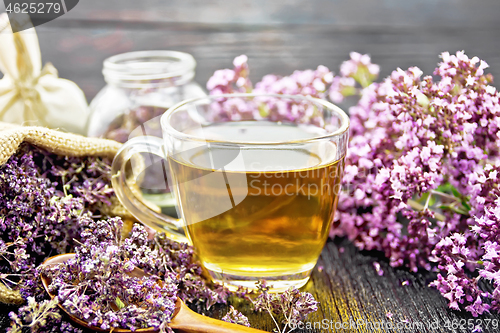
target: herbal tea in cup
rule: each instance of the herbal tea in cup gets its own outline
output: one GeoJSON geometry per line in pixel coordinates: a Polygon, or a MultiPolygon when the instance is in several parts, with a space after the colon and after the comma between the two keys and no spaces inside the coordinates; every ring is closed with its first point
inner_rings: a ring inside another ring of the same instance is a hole
{"type": "Polygon", "coordinates": [[[201,261],[214,280],[235,288],[242,286],[253,288],[258,280],[265,279],[278,291],[293,286],[299,287],[306,283],[326,241],[337,203],[341,184],[348,133],[348,118],[342,110],[327,102],[302,96],[235,94],[205,97],[181,103],[168,110],[162,117],[163,140],[151,137],[136,138],[125,144],[113,162],[114,185],[120,199],[140,221],[164,232],[176,240],[186,239],[193,245],[201,261]],[[179,220],[154,212],[134,197],[127,183],[126,163],[134,153],[148,151],[168,160],[172,177],[169,181],[177,199],[179,220]]]}

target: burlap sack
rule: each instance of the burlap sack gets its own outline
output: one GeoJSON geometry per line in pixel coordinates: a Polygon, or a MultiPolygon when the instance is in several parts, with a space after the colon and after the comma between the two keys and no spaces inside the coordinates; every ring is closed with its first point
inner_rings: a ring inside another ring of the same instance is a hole
{"type": "MultiPolygon", "coordinates": [[[[72,156],[102,156],[113,157],[121,146],[121,143],[111,140],[83,137],[75,134],[65,133],[41,127],[26,127],[0,122],[0,165],[6,163],[11,156],[16,152],[21,143],[26,142],[37,146],[59,155],[72,156]]],[[[0,302],[11,304],[21,304],[24,302],[19,293],[9,289],[2,283],[0,283],[0,302]]],[[[132,217],[124,207],[115,199],[111,207],[102,205],[109,208],[108,215],[120,216],[126,219],[131,219],[132,217]]]]}
{"type": "Polygon", "coordinates": [[[2,165],[15,153],[22,142],[27,142],[52,152],[59,155],[74,156],[104,156],[113,157],[121,146],[121,143],[110,140],[94,138],[89,138],[74,134],[61,132],[42,127],[22,126],[0,122],[0,165],[2,165]]]}

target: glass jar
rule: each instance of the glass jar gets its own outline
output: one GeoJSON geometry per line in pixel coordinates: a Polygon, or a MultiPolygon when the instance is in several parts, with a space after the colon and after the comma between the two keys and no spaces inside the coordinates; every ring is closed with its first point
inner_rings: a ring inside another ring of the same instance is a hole
{"type": "MultiPolygon", "coordinates": [[[[123,143],[134,137],[145,135],[162,136],[160,124],[160,117],[171,106],[184,100],[199,97],[206,96],[204,90],[194,81],[196,61],[190,54],[174,51],[140,51],[115,55],[106,59],[103,64],[103,74],[107,85],[95,96],[90,105],[91,113],[87,126],[87,135],[91,137],[101,137],[115,140],[123,143]]],[[[168,174],[168,166],[161,161],[154,161],[153,156],[144,156],[148,169],[140,184],[141,189],[145,198],[170,213],[174,213],[174,201],[169,193],[168,184],[165,178],[168,174]]]]}

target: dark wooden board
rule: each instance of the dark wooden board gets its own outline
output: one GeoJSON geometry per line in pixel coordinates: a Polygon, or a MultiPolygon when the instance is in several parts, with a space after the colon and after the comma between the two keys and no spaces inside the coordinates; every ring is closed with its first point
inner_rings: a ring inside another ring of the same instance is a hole
{"type": "Polygon", "coordinates": [[[388,27],[344,27],[311,24],[278,26],[264,25],[247,26],[232,24],[210,25],[198,23],[163,23],[135,22],[125,24],[121,22],[80,21],[62,22],[55,21],[52,25],[39,27],[38,31],[44,61],[53,62],[62,77],[75,81],[84,91],[90,101],[105,84],[101,74],[103,59],[114,54],[136,50],[161,49],[172,49],[188,52],[194,55],[198,63],[196,80],[203,86],[216,69],[232,67],[233,58],[241,54],[248,54],[252,80],[256,83],[264,75],[273,73],[287,76],[297,69],[315,68],[319,65],[325,65],[337,73],[341,63],[347,60],[351,51],[371,54],[374,62],[381,66],[381,76],[385,77],[398,67],[405,68],[417,66],[430,75],[440,60],[439,54],[444,51],[454,52],[464,49],[470,56],[477,55],[490,64],[490,72],[500,78],[500,54],[496,45],[497,29],[461,27],[435,29],[431,27],[402,27],[395,29],[388,27]],[[492,45],[485,45],[485,41],[491,41],[492,45]]]}
{"type": "Polygon", "coordinates": [[[62,77],[72,80],[81,86],[90,101],[105,84],[101,74],[102,62],[106,57],[122,52],[153,49],[172,49],[192,53],[198,61],[197,80],[203,86],[216,69],[230,67],[233,57],[246,53],[250,57],[251,77],[256,83],[264,74],[274,73],[286,75],[297,69],[314,68],[322,63],[337,72],[341,62],[347,59],[350,51],[369,53],[382,68],[382,77],[398,67],[420,66],[426,74],[431,74],[439,60],[438,55],[444,51],[464,50],[471,56],[476,55],[489,62],[493,75],[500,76],[500,48],[496,40],[500,25],[500,1],[496,0],[414,0],[410,1],[390,0],[267,0],[211,1],[192,0],[188,1],[140,0],[84,0],[65,16],[37,28],[44,62],[53,62],[62,77]]]}
{"type": "MultiPolygon", "coordinates": [[[[500,329],[500,315],[485,315],[475,319],[468,313],[450,310],[445,299],[434,289],[427,287],[428,283],[433,280],[435,274],[426,272],[411,273],[404,269],[392,269],[388,263],[378,252],[360,252],[346,239],[337,239],[326,244],[310,281],[303,289],[313,294],[320,303],[318,311],[310,316],[307,321],[313,326],[316,321],[317,329],[306,329],[293,331],[298,333],[343,332],[411,332],[420,333],[451,332],[472,332],[468,327],[468,319],[475,324],[483,323],[483,332],[497,333],[500,329]],[[373,262],[379,262],[384,273],[381,277],[374,267],[373,262]],[[459,326],[455,330],[447,325],[454,324],[459,326]],[[328,326],[318,326],[326,320],[328,326]],[[494,328],[492,323],[494,319],[498,325],[494,328]],[[488,320],[492,320],[487,329],[488,320]],[[395,328],[391,330],[390,322],[395,328]],[[397,325],[403,325],[399,330],[397,325]],[[391,319],[387,314],[392,314],[391,319]]],[[[244,307],[241,311],[247,315],[253,327],[271,332],[274,327],[273,320],[265,313],[256,313],[244,307]]],[[[0,332],[7,326],[9,321],[7,314],[16,308],[0,305],[0,332]]],[[[220,319],[227,311],[227,306],[215,306],[207,315],[220,319]]]]}
{"type": "MultiPolygon", "coordinates": [[[[312,293],[320,304],[318,311],[309,317],[308,321],[312,327],[316,323],[316,329],[299,329],[294,332],[413,332],[418,333],[433,332],[472,332],[468,327],[468,322],[483,325],[483,332],[500,332],[500,315],[486,315],[476,319],[467,313],[450,310],[445,299],[434,289],[427,287],[428,283],[434,279],[434,274],[429,272],[411,273],[406,270],[391,268],[381,254],[374,252],[360,252],[346,239],[337,239],[326,244],[311,280],[303,289],[312,293]],[[381,277],[372,263],[379,263],[384,273],[381,277]],[[491,323],[486,327],[488,320],[495,320],[496,328],[491,323]],[[451,325],[455,323],[455,330],[451,325]]],[[[270,331],[274,328],[271,318],[265,314],[253,313],[247,309],[249,320],[255,327],[270,331]]],[[[215,317],[225,315],[226,307],[210,313],[215,317]]]]}

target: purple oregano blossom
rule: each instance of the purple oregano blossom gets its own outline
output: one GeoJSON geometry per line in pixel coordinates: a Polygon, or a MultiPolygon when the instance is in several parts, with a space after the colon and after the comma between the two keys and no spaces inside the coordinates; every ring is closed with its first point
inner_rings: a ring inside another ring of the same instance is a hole
{"type": "Polygon", "coordinates": [[[122,220],[110,219],[101,212],[102,206],[110,204],[114,193],[110,185],[110,159],[91,157],[62,157],[24,143],[15,154],[0,169],[0,282],[9,288],[19,290],[29,304],[10,314],[12,325],[9,332],[18,332],[29,326],[33,332],[61,332],[71,333],[81,331],[62,318],[56,302],[49,301],[41,285],[39,277],[41,270],[40,263],[50,256],[68,252],[76,252],[77,256],[72,265],[54,275],[54,285],[67,286],[69,281],[77,282],[80,275],[96,271],[95,279],[103,278],[92,285],[94,293],[75,298],[81,290],[76,284],[73,290],[61,288],[61,303],[65,302],[74,313],[103,327],[116,326],[117,320],[120,327],[138,327],[149,325],[158,327],[167,322],[172,310],[172,299],[178,297],[198,309],[208,308],[217,303],[225,303],[230,293],[221,285],[210,285],[202,276],[201,266],[195,261],[193,247],[169,240],[162,234],[157,234],[151,241],[141,226],[135,225],[128,239],[122,239],[122,220]],[[150,307],[148,313],[132,305],[139,290],[142,296],[149,295],[155,305],[166,309],[162,315],[150,307]],[[134,267],[140,268],[162,281],[171,281],[163,286],[152,282],[152,278],[141,280],[130,279],[125,273],[134,267]],[[117,307],[131,303],[116,314],[103,310],[110,306],[108,297],[120,287],[127,286],[122,297],[116,297],[112,300],[117,307]],[[113,273],[107,280],[102,276],[103,272],[113,273]],[[92,297],[94,308],[88,306],[92,297]],[[80,305],[71,309],[70,303],[80,305]],[[146,293],[142,289],[147,284],[146,293]]]}
{"type": "MultiPolygon", "coordinates": [[[[492,310],[500,312],[500,204],[498,182],[500,146],[500,95],[492,84],[492,76],[483,72],[489,66],[477,57],[469,58],[462,51],[452,55],[446,52],[441,55],[442,61],[433,73],[437,79],[424,75],[416,66],[406,70],[398,69],[381,82],[374,82],[379,73],[379,66],[372,64],[369,56],[353,52],[350,59],[342,64],[339,76],[334,76],[324,65],[313,71],[297,71],[286,77],[268,75],[254,85],[248,79],[249,67],[244,56],[238,57],[234,68],[215,72],[207,87],[213,96],[223,92],[243,91],[239,85],[235,90],[234,78],[243,71],[245,91],[273,93],[302,94],[328,99],[338,103],[348,96],[359,96],[357,104],[349,109],[351,124],[350,140],[343,182],[344,190],[340,197],[336,216],[330,236],[347,236],[360,249],[383,251],[393,267],[406,266],[412,271],[438,269],[437,279],[430,285],[437,288],[448,301],[452,309],[464,309],[476,316],[492,310]],[[480,290],[479,280],[489,280],[495,289],[491,292],[480,290]]],[[[220,104],[224,118],[239,119],[239,109],[220,104]]],[[[293,116],[298,112],[290,107],[279,109],[281,119],[302,122],[293,116]]]]}
{"type": "Polygon", "coordinates": [[[165,272],[162,277],[154,274],[134,274],[141,265],[146,271],[153,271],[155,266],[160,259],[157,251],[152,251],[143,240],[147,239],[148,233],[142,225],[135,224],[129,238],[121,239],[122,222],[119,217],[90,223],[89,228],[82,232],[83,244],[76,248],[75,257],[61,264],[44,269],[44,273],[51,278],[50,290],[57,294],[59,303],[67,310],[77,317],[104,330],[115,328],[126,328],[134,330],[140,328],[155,327],[160,332],[174,332],[167,326],[174,312],[177,295],[177,288],[174,272],[165,272]]]}
{"type": "Polygon", "coordinates": [[[222,320],[230,323],[237,324],[248,327],[250,327],[250,325],[249,321],[247,317],[237,310],[231,305],[229,311],[226,313],[227,314],[220,319],[222,320]]]}
{"type": "Polygon", "coordinates": [[[311,294],[306,292],[301,292],[297,289],[292,287],[282,293],[268,293],[272,286],[267,285],[266,281],[261,280],[257,284],[258,295],[253,302],[255,310],[262,312],[267,312],[271,317],[276,327],[275,332],[282,333],[288,333],[296,329],[299,324],[311,313],[317,311],[319,302],[317,302],[311,294]]]}
{"type": "Polygon", "coordinates": [[[74,239],[79,240],[82,227],[91,221],[90,211],[98,213],[102,203],[107,204],[114,193],[110,185],[110,159],[60,157],[24,143],[16,153],[0,169],[0,245],[0,279],[9,288],[20,289],[24,297],[33,296],[32,292],[36,289],[35,278],[35,268],[48,256],[69,251],[75,246],[74,239]]]}
{"type": "Polygon", "coordinates": [[[44,300],[45,296],[40,284],[38,266],[46,257],[71,250],[75,245],[84,226],[92,221],[91,211],[98,214],[102,204],[108,203],[113,194],[110,184],[110,166],[111,160],[93,157],[85,158],[61,157],[24,143],[18,150],[0,169],[0,282],[9,288],[21,291],[22,296],[29,301],[27,305],[20,308],[17,313],[11,313],[12,323],[11,332],[17,332],[26,327],[31,327],[32,331],[55,332],[79,332],[71,324],[62,320],[55,303],[44,300]]]}
{"type": "MultiPolygon", "coordinates": [[[[62,157],[24,143],[0,170],[0,226],[2,233],[0,240],[0,280],[9,288],[19,290],[28,303],[9,315],[12,321],[8,332],[15,333],[29,329],[33,332],[45,332],[78,333],[83,331],[66,320],[57,305],[62,305],[75,316],[103,329],[126,328],[133,330],[152,326],[161,332],[171,332],[168,323],[174,312],[176,298],[180,299],[200,311],[218,303],[227,303],[230,295],[248,300],[247,291],[243,290],[232,293],[222,285],[209,283],[202,275],[202,268],[196,260],[192,246],[170,240],[163,234],[158,233],[151,239],[143,225],[135,224],[125,239],[122,219],[105,216],[102,205],[109,205],[114,194],[110,184],[110,159],[62,157]],[[49,268],[38,266],[47,256],[75,251],[75,257],[56,267],[49,268]],[[52,279],[50,290],[58,296],[50,301],[41,286],[40,272],[52,279]]],[[[290,310],[295,309],[302,314],[316,310],[301,301],[305,297],[313,300],[310,294],[290,292],[294,301],[288,305],[290,310]]],[[[249,326],[245,316],[233,308],[224,319],[249,326]]]]}

